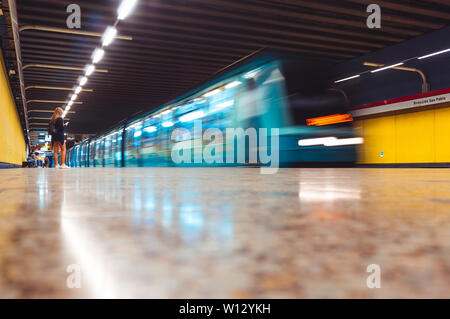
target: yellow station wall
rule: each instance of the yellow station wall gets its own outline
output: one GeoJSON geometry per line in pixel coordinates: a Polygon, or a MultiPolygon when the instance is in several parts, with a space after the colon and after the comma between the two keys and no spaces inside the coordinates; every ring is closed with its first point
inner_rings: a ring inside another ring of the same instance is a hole
{"type": "Polygon", "coordinates": [[[364,137],[365,143],[359,148],[359,162],[365,164],[383,164],[406,163],[450,163],[450,107],[442,108],[424,111],[359,120],[355,122],[357,128],[359,132],[364,137]],[[383,157],[379,155],[383,152],[383,157]]]}
{"type": "Polygon", "coordinates": [[[26,145],[19,118],[10,87],[2,54],[0,51],[0,162],[19,165],[26,160],[26,145]]]}

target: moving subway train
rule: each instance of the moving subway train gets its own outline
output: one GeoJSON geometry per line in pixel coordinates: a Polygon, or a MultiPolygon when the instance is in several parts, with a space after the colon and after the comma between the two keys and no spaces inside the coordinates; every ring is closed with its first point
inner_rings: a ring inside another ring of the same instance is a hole
{"type": "Polygon", "coordinates": [[[276,155],[280,166],[288,166],[304,163],[337,163],[350,164],[356,161],[356,144],[361,142],[354,134],[345,96],[339,92],[327,90],[324,81],[309,75],[306,81],[305,75],[292,60],[273,56],[265,56],[251,59],[242,63],[201,87],[159,108],[126,120],[102,134],[76,145],[67,152],[67,163],[73,167],[169,166],[268,165],[267,157],[276,155]],[[245,156],[239,153],[239,148],[243,144],[245,156]],[[203,158],[207,152],[214,160],[203,158]]]}

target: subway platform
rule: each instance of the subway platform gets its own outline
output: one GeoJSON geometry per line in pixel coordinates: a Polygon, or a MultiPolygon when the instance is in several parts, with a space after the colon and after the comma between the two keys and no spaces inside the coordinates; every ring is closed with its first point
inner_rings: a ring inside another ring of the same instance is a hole
{"type": "Polygon", "coordinates": [[[64,298],[68,297],[129,298],[386,298],[450,298],[450,170],[441,169],[304,168],[300,169],[281,169],[276,175],[261,175],[258,168],[81,168],[67,170],[45,169],[13,169],[0,171],[0,298],[64,298]],[[381,273],[381,288],[367,288],[367,267],[372,264],[380,265],[381,273]],[[74,274],[79,275],[75,286],[69,286],[74,274]]]}

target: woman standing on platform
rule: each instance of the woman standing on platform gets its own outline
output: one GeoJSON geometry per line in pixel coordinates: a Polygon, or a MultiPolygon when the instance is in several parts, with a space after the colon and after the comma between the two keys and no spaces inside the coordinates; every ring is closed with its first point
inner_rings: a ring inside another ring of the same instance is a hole
{"type": "Polygon", "coordinates": [[[63,111],[62,107],[57,107],[54,112],[51,118],[49,125],[49,134],[51,135],[54,154],[55,168],[59,168],[63,169],[70,168],[65,165],[65,155],[66,151],[64,127],[65,127],[64,121],[62,117],[63,111]],[[61,165],[58,164],[58,152],[61,151],[61,165]]]}

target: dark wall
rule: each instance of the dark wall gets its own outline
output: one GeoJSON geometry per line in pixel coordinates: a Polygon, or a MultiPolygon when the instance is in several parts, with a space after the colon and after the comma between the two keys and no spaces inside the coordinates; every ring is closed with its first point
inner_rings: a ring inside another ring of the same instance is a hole
{"type": "MultiPolygon", "coordinates": [[[[392,69],[363,75],[359,78],[335,84],[332,81],[354,75],[364,71],[375,69],[363,65],[364,61],[390,65],[397,63],[409,58],[421,56],[438,51],[450,48],[450,27],[445,28],[425,35],[360,57],[335,66],[330,73],[332,85],[347,92],[351,105],[357,105],[421,93],[421,79],[418,73],[392,69]]],[[[415,59],[407,62],[402,66],[417,68],[423,71],[427,77],[432,91],[450,87],[450,52],[421,60],[415,59]]]]}

